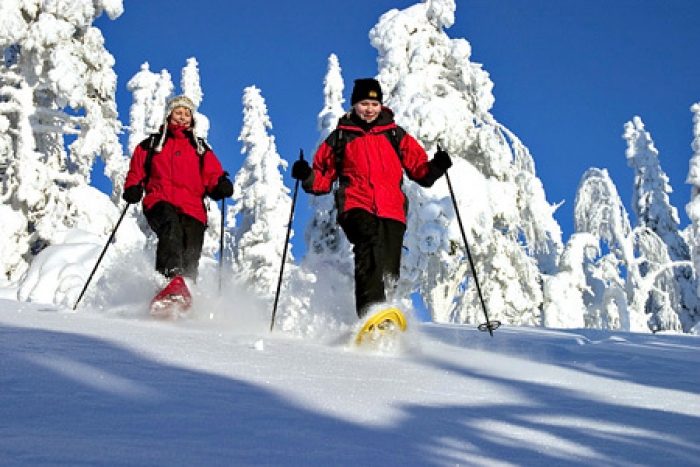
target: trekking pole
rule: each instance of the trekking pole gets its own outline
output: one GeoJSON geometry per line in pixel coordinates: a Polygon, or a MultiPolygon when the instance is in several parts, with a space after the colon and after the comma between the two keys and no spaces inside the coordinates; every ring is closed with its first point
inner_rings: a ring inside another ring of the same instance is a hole
{"type": "Polygon", "coordinates": [[[218,277],[218,291],[219,297],[221,297],[222,281],[223,256],[224,254],[224,238],[225,230],[224,232],[225,214],[225,198],[221,198],[221,217],[220,240],[219,262],[218,277]]]}
{"type": "Polygon", "coordinates": [[[473,275],[474,281],[486,320],[486,323],[483,323],[478,326],[479,331],[488,331],[493,338],[493,331],[499,328],[502,322],[498,321],[490,321],[487,311],[481,288],[478,279],[477,274],[469,247],[459,211],[456,199],[448,173],[445,171],[445,176],[454,207],[456,216],[467,254],[468,259],[473,275]]]}
{"type": "Polygon", "coordinates": [[[89,285],[94,275],[110,244],[113,240],[117,230],[125,215],[130,205],[128,203],[122,212],[103,249],[93,269],[86,282],[86,283],[73,307],[75,311],[78,305],[89,285]]]}
{"type": "MultiPolygon", "coordinates": [[[[292,204],[289,219],[283,251],[279,277],[276,292],[273,308],[270,327],[270,333],[273,330],[281,288],[283,276],[284,266],[286,261],[287,249],[290,237],[298,190],[300,180],[296,178],[293,194],[292,204]]],[[[299,160],[303,160],[304,156],[303,149],[300,149],[300,155],[299,160]]]]}

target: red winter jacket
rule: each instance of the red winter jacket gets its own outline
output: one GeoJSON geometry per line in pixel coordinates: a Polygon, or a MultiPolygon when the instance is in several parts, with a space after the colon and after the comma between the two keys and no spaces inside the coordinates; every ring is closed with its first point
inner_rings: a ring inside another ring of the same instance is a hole
{"type": "Polygon", "coordinates": [[[352,117],[352,110],[340,119],[337,128],[321,145],[314,156],[312,175],[302,182],[302,186],[306,192],[314,194],[329,194],[335,180],[341,178],[336,196],[339,219],[346,212],[354,208],[363,209],[379,217],[391,219],[406,223],[406,199],[401,189],[401,185],[404,169],[409,178],[424,186],[431,186],[443,173],[429,162],[425,151],[414,138],[401,129],[400,147],[402,155],[401,160],[385,132],[399,128],[394,121],[393,113],[388,107],[383,107],[374,125],[365,131],[356,123],[358,116],[352,117]],[[345,153],[342,159],[342,173],[338,173],[333,145],[337,139],[339,130],[354,134],[345,147],[345,153]]]}
{"type": "MultiPolygon", "coordinates": [[[[221,164],[214,153],[204,145],[205,152],[201,157],[197,152],[192,132],[176,125],[168,125],[166,140],[161,151],[154,153],[151,164],[150,175],[146,182],[145,162],[152,137],[145,140],[135,149],[125,181],[125,189],[134,185],[145,184],[145,196],[143,200],[144,209],[148,210],[158,202],[163,201],[170,203],[180,212],[195,218],[206,225],[207,215],[203,199],[217,184],[219,179],[224,173],[221,164]]],[[[160,137],[159,133],[155,137],[155,144],[160,137]]]]}

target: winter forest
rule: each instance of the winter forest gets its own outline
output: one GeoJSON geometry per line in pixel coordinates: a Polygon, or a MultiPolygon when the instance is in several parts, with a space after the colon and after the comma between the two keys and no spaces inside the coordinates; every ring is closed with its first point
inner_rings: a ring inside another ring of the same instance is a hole
{"type": "MultiPolygon", "coordinates": [[[[700,102],[692,106],[694,138],[687,180],[693,191],[685,206],[672,207],[668,194],[672,191],[650,134],[639,116],[624,125],[627,164],[634,170],[632,212],[628,212],[605,168],[591,168],[580,177],[575,203],[575,232],[565,240],[536,171],[536,155],[490,113],[494,102],[493,83],[483,65],[471,61],[471,44],[464,38],[451,39],[445,31],[454,23],[455,0],[424,0],[406,9],[387,11],[368,34],[377,53],[377,78],[399,123],[432,154],[440,144],[455,161],[449,172],[454,193],[444,183],[427,190],[409,182],[403,185],[410,202],[401,277],[392,300],[409,310],[417,299],[436,323],[480,323],[485,319],[473,277],[478,278],[490,319],[511,325],[556,328],[587,328],[641,332],[700,333],[700,102]],[[455,197],[468,241],[465,246],[451,197],[455,197]],[[692,223],[681,227],[677,209],[685,209],[692,223]],[[475,262],[474,271],[467,260],[467,245],[475,262]]],[[[103,14],[116,21],[124,9],[122,0],[83,0],[40,2],[25,0],[2,0],[0,7],[0,49],[4,51],[0,72],[0,298],[73,307],[118,220],[124,218],[92,282],[99,284],[120,275],[126,262],[154,292],[159,279],[153,271],[154,239],[139,206],[128,208],[120,196],[134,146],[161,126],[166,100],[183,92],[198,105],[203,97],[197,60],[193,56],[175,77],[167,71],[153,72],[146,62],[127,82],[133,98],[126,123],[117,119],[115,61],[94,21],[103,14]],[[91,185],[91,171],[99,158],[114,189],[107,195],[91,185]]],[[[336,225],[333,195],[311,198],[313,217],[306,226],[295,225],[295,235],[306,243],[305,257],[295,258],[285,238],[294,192],[282,181],[289,164],[277,152],[271,121],[261,89],[251,86],[241,91],[243,121],[239,136],[242,166],[233,176],[234,192],[223,212],[216,202],[208,202],[209,224],[199,276],[216,278],[262,302],[265,314],[271,310],[283,255],[286,259],[276,326],[290,334],[310,335],[329,322],[350,322],[355,318],[352,303],[353,260],[350,245],[336,225]]],[[[342,76],[341,57],[330,55],[325,77],[319,77],[318,144],[332,131],[340,116],[347,111],[342,95],[348,85],[342,76]]],[[[114,290],[107,287],[90,287],[80,305],[107,308],[114,290]]],[[[198,136],[207,137],[207,116],[196,114],[198,136]]]]}

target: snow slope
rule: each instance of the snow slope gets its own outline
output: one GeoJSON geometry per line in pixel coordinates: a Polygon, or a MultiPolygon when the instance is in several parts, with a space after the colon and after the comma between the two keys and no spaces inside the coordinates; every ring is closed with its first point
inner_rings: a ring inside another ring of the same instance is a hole
{"type": "Polygon", "coordinates": [[[227,320],[203,318],[167,323],[80,308],[75,312],[44,305],[0,299],[0,466],[65,466],[88,465],[129,466],[189,465],[394,466],[689,465],[700,465],[700,340],[697,336],[636,334],[502,327],[492,337],[469,326],[410,323],[412,329],[394,352],[362,352],[347,345],[348,333],[326,333],[322,339],[299,339],[277,331],[269,334],[265,320],[238,326],[234,309],[227,320]]]}

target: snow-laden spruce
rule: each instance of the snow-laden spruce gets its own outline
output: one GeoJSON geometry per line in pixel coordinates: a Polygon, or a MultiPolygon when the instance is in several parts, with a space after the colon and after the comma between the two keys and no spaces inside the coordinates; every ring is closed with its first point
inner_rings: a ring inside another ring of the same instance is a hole
{"type": "MultiPolygon", "coordinates": [[[[691,198],[689,202],[686,206],[686,212],[691,222],[687,235],[695,271],[700,271],[700,102],[691,105],[691,111],[693,114],[693,136],[692,145],[693,155],[690,161],[688,174],[686,179],[686,183],[691,185],[691,198]]],[[[700,295],[700,281],[696,292],[700,295]]]]}
{"type": "Polygon", "coordinates": [[[644,260],[641,264],[641,272],[645,279],[654,277],[653,287],[647,300],[645,311],[649,317],[650,329],[655,330],[689,330],[700,316],[700,304],[696,293],[697,281],[689,264],[690,256],[689,248],[679,231],[679,220],[677,211],[670,203],[669,195],[672,191],[668,178],[661,167],[658,152],[640,117],[636,117],[625,125],[624,137],[628,146],[626,153],[629,165],[635,169],[634,188],[632,206],[636,216],[639,233],[639,255],[644,260]]]}
{"type": "MultiPolygon", "coordinates": [[[[583,176],[578,188],[574,208],[574,221],[576,233],[589,233],[600,242],[604,242],[609,252],[591,262],[579,265],[585,271],[590,290],[584,296],[586,311],[584,318],[587,327],[603,329],[643,332],[648,330],[644,313],[645,294],[639,288],[642,282],[635,254],[634,235],[627,212],[614,184],[606,170],[591,168],[583,176]],[[626,275],[621,275],[621,268],[626,269],[626,275]]],[[[575,242],[573,236],[569,243],[575,242]]],[[[580,253],[579,258],[586,258],[580,253]]],[[[561,306],[566,308],[564,301],[561,306]]]]}
{"type": "MultiPolygon", "coordinates": [[[[273,127],[264,100],[258,87],[250,86],[243,92],[243,125],[239,138],[242,143],[241,153],[246,155],[241,168],[234,179],[233,205],[227,214],[233,257],[233,275],[258,295],[271,302],[277,285],[283,250],[290,247],[284,244],[291,204],[288,188],[284,185],[280,169],[286,169],[288,162],[279,156],[274,139],[267,131],[273,127]]],[[[286,259],[288,272],[294,266],[293,255],[289,252],[286,259]]]]}
{"type": "Polygon", "coordinates": [[[159,94],[157,90],[164,87],[164,83],[171,88],[167,94],[171,94],[173,85],[167,70],[160,74],[150,72],[150,65],[146,62],[141,65],[141,69],[127,82],[127,88],[132,94],[132,103],[129,114],[130,120],[129,128],[128,149],[129,154],[133,154],[136,148],[148,135],[157,131],[162,122],[162,116],[165,111],[165,97],[158,99],[159,94]]]}
{"type": "MultiPolygon", "coordinates": [[[[235,285],[239,284],[263,303],[261,314],[275,311],[275,321],[270,324],[289,333],[307,336],[312,335],[336,322],[331,305],[333,289],[318,285],[337,283],[335,270],[323,275],[320,271],[312,272],[295,264],[290,243],[285,244],[288,232],[290,240],[295,233],[289,223],[292,205],[289,189],[284,185],[281,170],[286,170],[288,163],[279,156],[274,139],[268,132],[272,127],[265,102],[258,87],[250,86],[243,91],[243,126],[239,138],[243,145],[241,152],[246,155],[243,165],[234,178],[233,206],[227,212],[227,230],[228,244],[232,253],[232,275],[235,285]],[[273,308],[274,298],[279,300],[277,308],[273,308]]],[[[337,82],[329,85],[329,91],[337,82]]]]}
{"type": "Polygon", "coordinates": [[[117,212],[113,206],[95,211],[90,210],[92,199],[106,196],[90,186],[90,172],[96,157],[101,157],[105,165],[105,174],[112,180],[127,164],[117,137],[120,130],[115,99],[116,76],[113,71],[114,59],[105,49],[102,33],[91,24],[105,11],[114,20],[123,12],[122,1],[76,0],[72,2],[34,2],[15,0],[4,0],[0,5],[0,50],[6,51],[5,60],[0,70],[0,128],[6,128],[2,133],[2,188],[0,198],[11,228],[8,236],[2,235],[3,251],[16,244],[15,253],[2,258],[3,269],[0,284],[15,284],[22,278],[36,254],[47,246],[61,241],[67,228],[79,228],[96,235],[106,235],[117,212]],[[66,135],[74,140],[66,146],[66,135]],[[77,187],[84,191],[79,195],[73,191],[77,187]]]}
{"type": "MultiPolygon", "coordinates": [[[[581,311],[580,297],[563,284],[576,277],[576,282],[567,282],[582,291],[584,303],[583,316],[585,326],[605,329],[635,331],[662,330],[690,331],[697,322],[698,302],[689,249],[679,230],[677,212],[670,204],[668,194],[671,190],[667,177],[661,168],[657,150],[641,119],[637,117],[626,124],[623,136],[628,146],[626,153],[629,165],[635,170],[633,208],[637,221],[634,227],[614,184],[605,170],[588,169],[578,188],[574,211],[576,232],[567,243],[565,252],[578,250],[574,262],[568,261],[567,267],[573,274],[567,273],[561,256],[558,274],[544,283],[546,294],[552,294],[553,290],[560,290],[560,296],[544,309],[546,314],[559,307],[575,314],[581,311]],[[587,240],[583,243],[577,240],[584,234],[587,240]],[[582,273],[587,280],[581,282],[582,273]]],[[[550,316],[546,316],[545,325],[551,325],[550,316]]]]}

